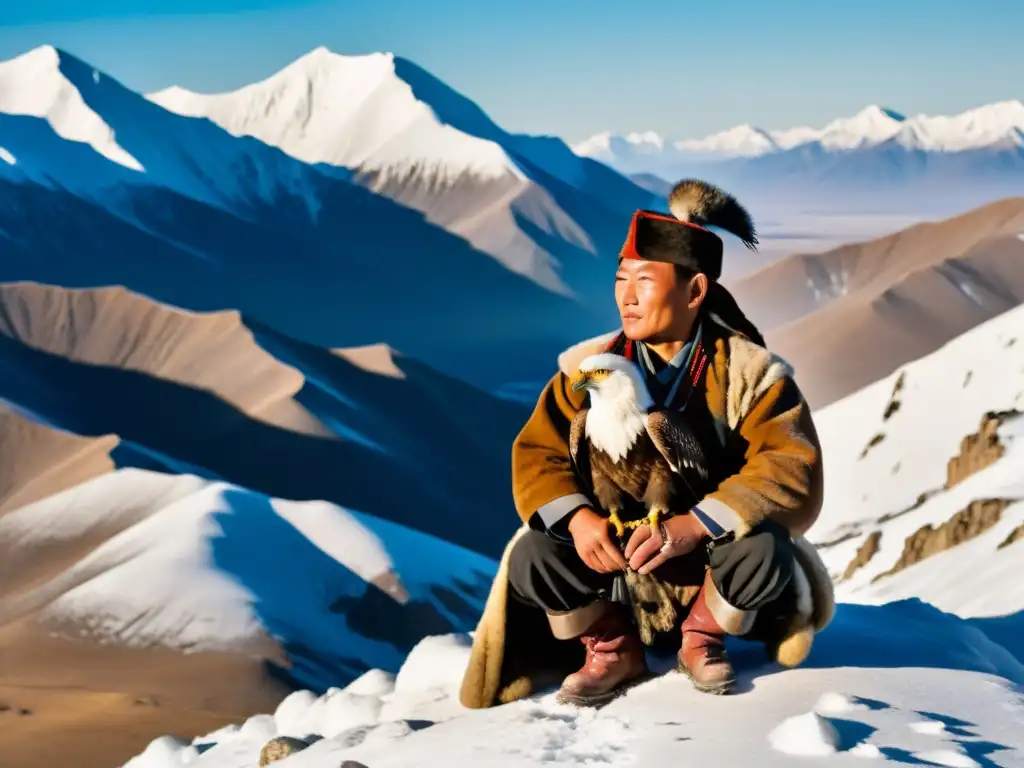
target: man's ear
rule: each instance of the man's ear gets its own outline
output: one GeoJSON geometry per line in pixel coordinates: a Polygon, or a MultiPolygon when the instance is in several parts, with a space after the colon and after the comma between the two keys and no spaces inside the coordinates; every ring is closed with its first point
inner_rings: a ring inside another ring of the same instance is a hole
{"type": "Polygon", "coordinates": [[[696,273],[691,279],[689,285],[688,308],[695,310],[700,307],[707,295],[709,284],[707,276],[703,273],[696,273]]]}

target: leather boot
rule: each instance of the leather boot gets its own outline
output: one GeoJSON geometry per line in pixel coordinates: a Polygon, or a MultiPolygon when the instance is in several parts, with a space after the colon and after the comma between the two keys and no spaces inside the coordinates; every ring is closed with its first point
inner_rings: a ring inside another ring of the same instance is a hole
{"type": "Polygon", "coordinates": [[[726,634],[742,635],[749,631],[756,613],[752,611],[741,611],[726,602],[712,582],[709,570],[699,593],[682,625],[682,646],[678,655],[678,667],[700,691],[715,694],[731,693],[735,680],[734,671],[729,661],[724,642],[726,634]]]}
{"type": "Polygon", "coordinates": [[[644,649],[638,633],[621,606],[607,603],[607,608],[580,637],[586,649],[586,658],[581,669],[565,678],[555,700],[563,704],[574,704],[580,706],[595,706],[603,704],[621,694],[632,685],[644,679],[648,673],[644,649]]]}

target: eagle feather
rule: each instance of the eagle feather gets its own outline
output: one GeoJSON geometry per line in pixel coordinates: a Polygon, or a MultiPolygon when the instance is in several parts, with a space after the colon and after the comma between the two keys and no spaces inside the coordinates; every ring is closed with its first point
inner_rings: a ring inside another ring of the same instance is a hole
{"type": "Polygon", "coordinates": [[[716,186],[700,179],[684,179],[674,185],[668,197],[669,210],[676,219],[692,223],[717,227],[732,234],[740,239],[749,250],[756,250],[758,240],[752,219],[748,212],[735,198],[716,186]]]}

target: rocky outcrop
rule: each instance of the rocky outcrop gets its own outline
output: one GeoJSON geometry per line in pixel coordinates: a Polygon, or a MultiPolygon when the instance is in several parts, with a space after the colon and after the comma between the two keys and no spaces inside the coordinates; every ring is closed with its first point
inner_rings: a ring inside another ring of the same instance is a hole
{"type": "Polygon", "coordinates": [[[972,502],[965,508],[937,528],[928,523],[906,539],[902,553],[896,564],[889,570],[874,577],[873,582],[885,577],[899,572],[925,559],[977,537],[998,523],[1004,510],[1012,501],[1004,499],[987,499],[972,502]]]}
{"type": "Polygon", "coordinates": [[[290,756],[309,747],[310,743],[306,740],[283,736],[278,736],[267,742],[260,751],[259,766],[261,768],[290,756]]]}
{"type": "Polygon", "coordinates": [[[978,431],[964,437],[961,442],[959,454],[948,461],[945,489],[948,490],[974,474],[990,466],[1002,457],[1006,447],[999,441],[998,428],[1010,418],[1021,415],[1016,409],[1008,411],[988,412],[982,418],[978,431]]]}
{"type": "Polygon", "coordinates": [[[858,570],[866,565],[874,556],[878,551],[880,547],[881,531],[873,531],[865,540],[859,548],[840,579],[846,581],[858,570]]]}
{"type": "Polygon", "coordinates": [[[1024,540],[1024,523],[1013,530],[997,547],[997,549],[1003,549],[1018,541],[1024,540]]]}

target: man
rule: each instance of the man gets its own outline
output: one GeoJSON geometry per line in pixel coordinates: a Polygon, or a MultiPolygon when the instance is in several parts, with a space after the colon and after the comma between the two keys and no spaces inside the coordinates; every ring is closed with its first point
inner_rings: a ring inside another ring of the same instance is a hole
{"type": "MultiPolygon", "coordinates": [[[[735,677],[724,647],[724,635],[750,635],[761,611],[764,626],[783,627],[771,641],[777,645],[796,636],[793,580],[813,578],[814,617],[804,610],[804,620],[819,628],[830,619],[830,584],[804,546],[798,553],[793,543],[814,523],[820,509],[822,476],[820,448],[808,408],[784,363],[765,351],[763,339],[720,283],[723,241],[706,226],[725,228],[753,248],[757,240],[748,215],[733,198],[701,181],[682,181],[668,197],[673,216],[637,210],[621,250],[614,292],[623,327],[610,342],[575,349],[578,358],[603,348],[630,357],[640,365],[657,407],[680,410],[709,457],[710,485],[663,523],[663,536],[642,525],[620,544],[568,450],[571,419],[585,404],[586,395],[571,388],[571,366],[554,374],[513,446],[513,496],[525,526],[509,548],[475,639],[473,656],[462,691],[466,706],[490,706],[478,687],[494,688],[495,669],[510,667],[506,637],[487,639],[496,623],[509,624],[517,610],[522,625],[543,614],[551,636],[560,642],[579,638],[585,651],[582,667],[564,679],[558,698],[579,704],[600,704],[647,675],[645,655],[629,601],[615,595],[616,576],[629,569],[679,587],[688,610],[680,630],[678,668],[702,691],[721,693],[730,691],[735,677]],[[771,609],[786,593],[790,604],[771,609]],[[509,607],[495,620],[498,603],[509,607]],[[797,567],[795,555],[802,553],[804,567],[797,567]]],[[[785,652],[798,664],[809,649],[809,639],[785,652]]],[[[504,672],[503,700],[516,697],[506,689],[511,673],[504,672]]]]}

